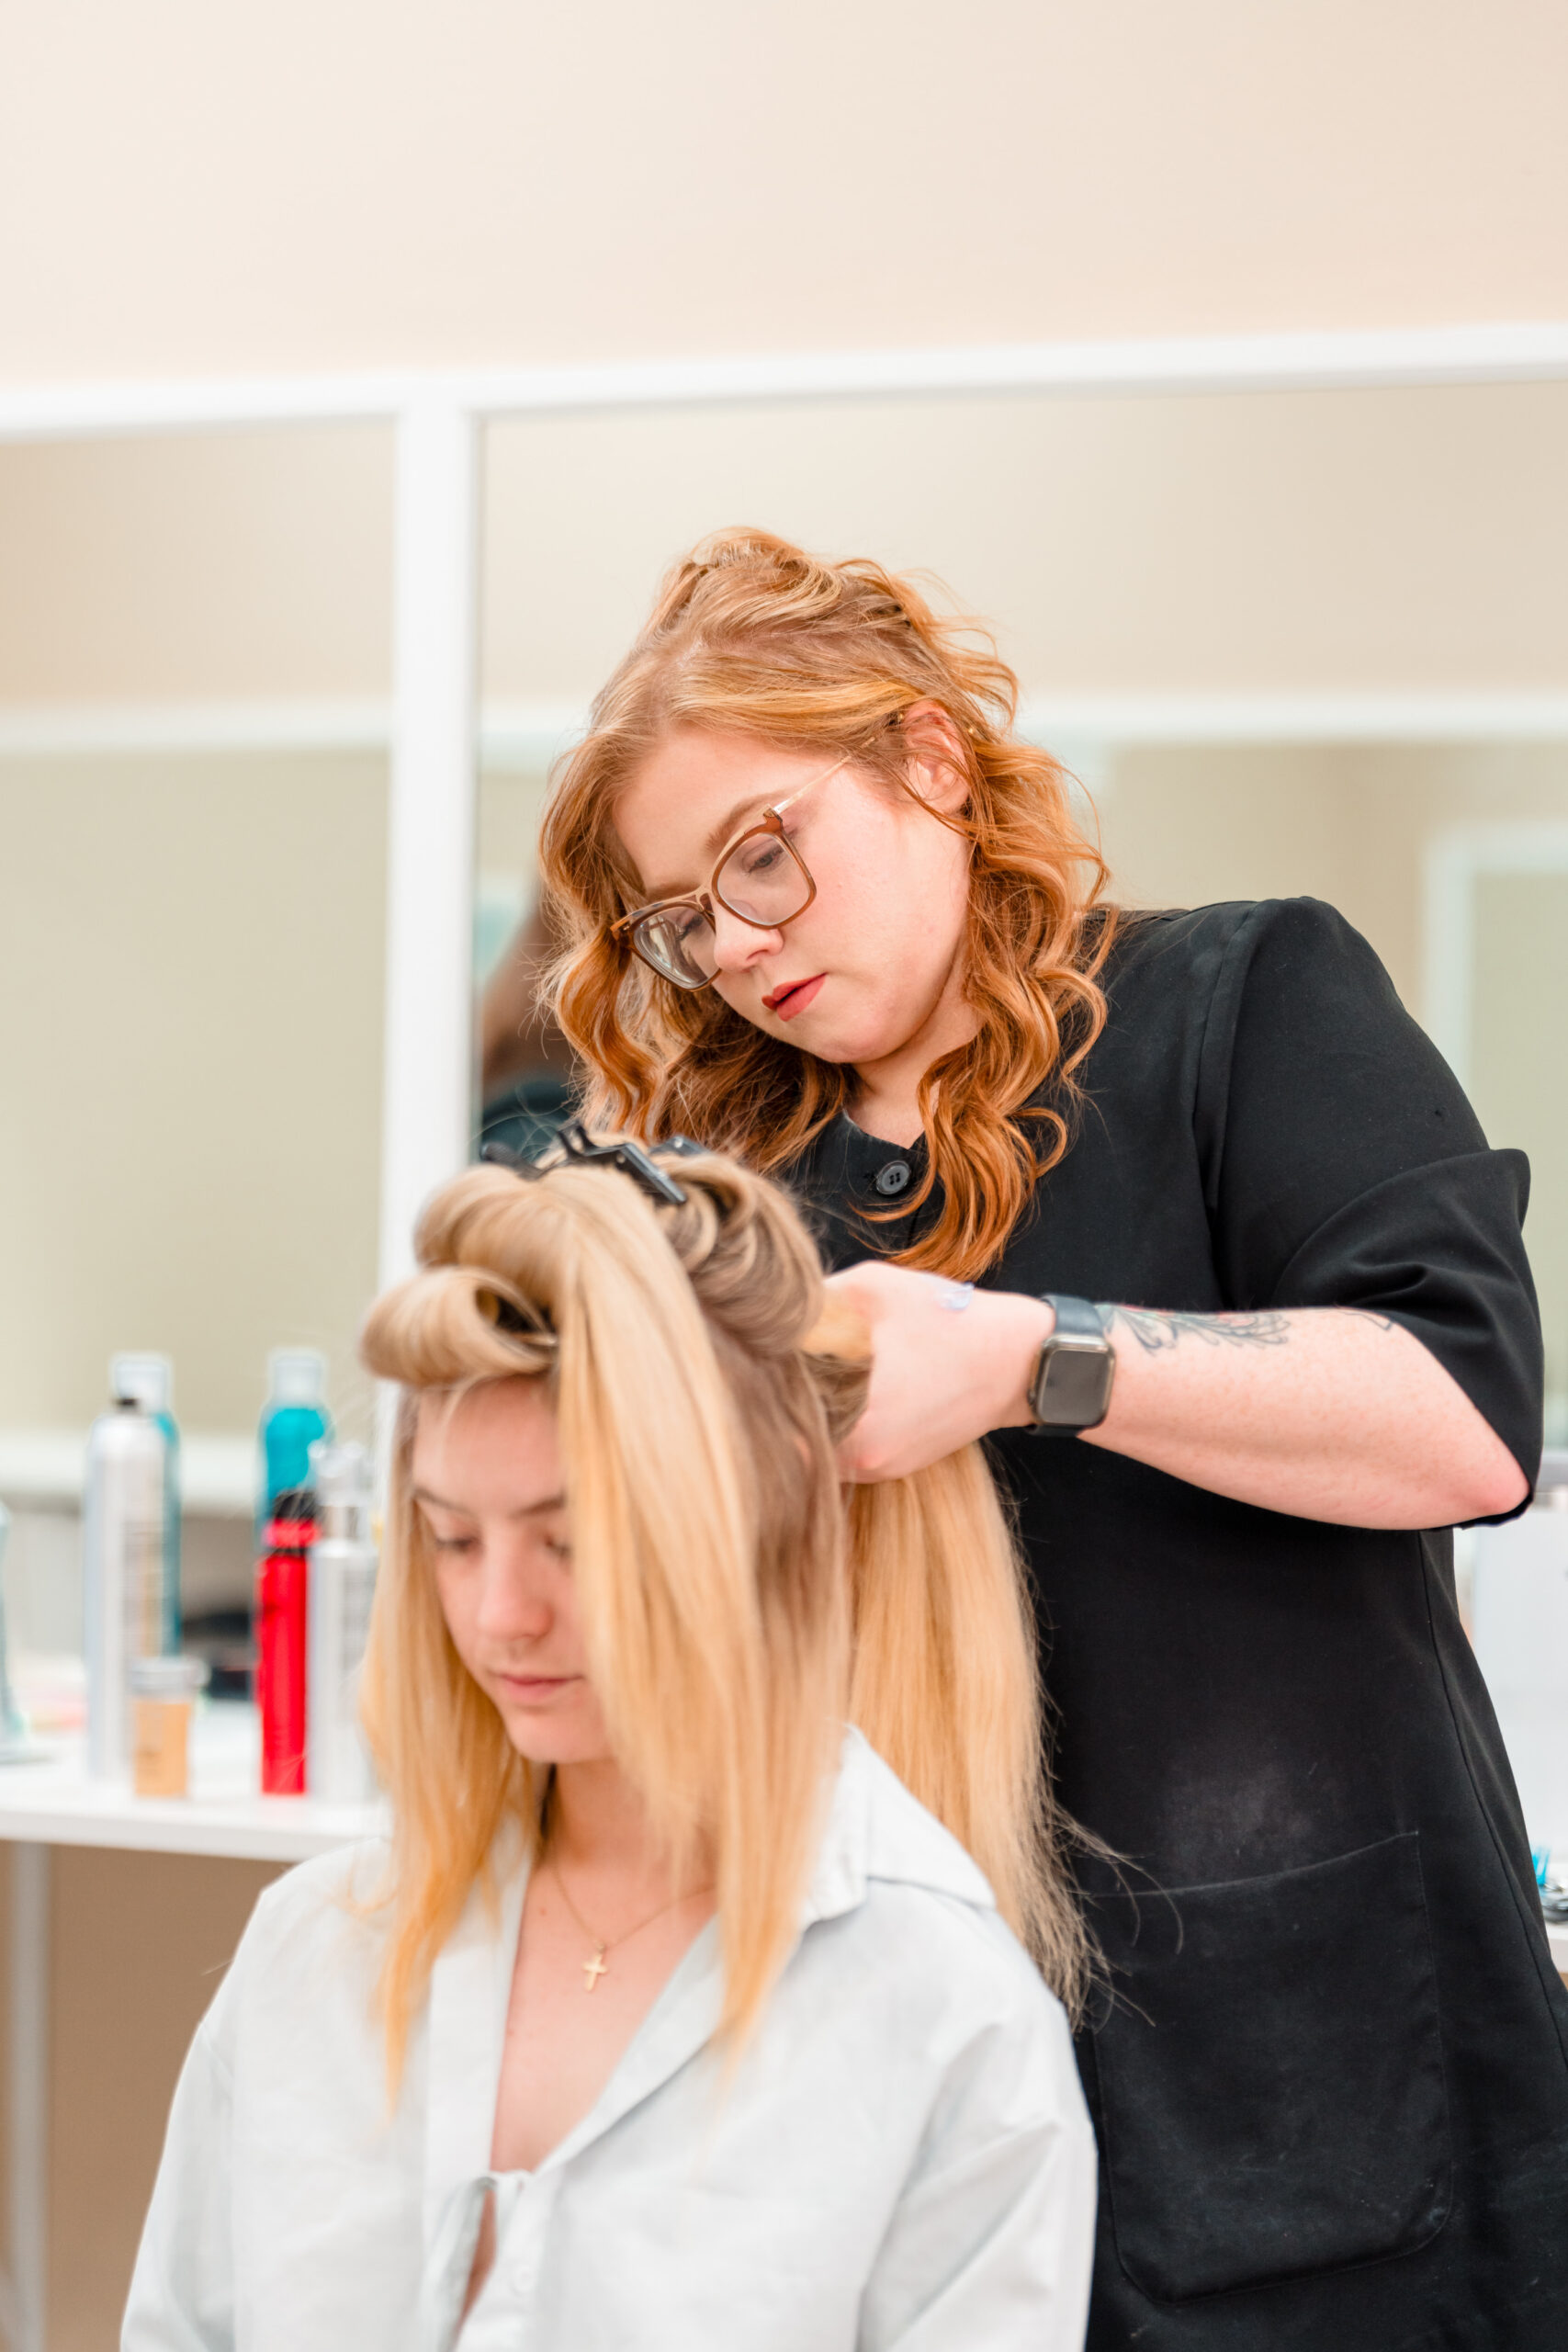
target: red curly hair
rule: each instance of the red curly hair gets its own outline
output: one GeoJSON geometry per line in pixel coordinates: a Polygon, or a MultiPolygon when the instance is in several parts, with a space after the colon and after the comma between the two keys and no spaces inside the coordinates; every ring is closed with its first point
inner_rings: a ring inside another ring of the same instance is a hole
{"type": "Polygon", "coordinates": [[[543,828],[540,862],[551,913],[567,943],[549,982],[558,1023],[589,1072],[585,1112],[591,1125],[652,1136],[681,1131],[764,1172],[785,1170],[852,1099],[852,1074],[752,1027],[712,989],[685,993],[650,972],[609,929],[639,899],[640,882],[615,830],[616,800],[641,762],[671,729],[698,728],[745,733],[785,749],[843,753],[894,789],[909,789],[898,719],[917,703],[940,706],[962,743],[967,800],[953,823],[972,844],[964,988],[980,1020],[975,1038],[935,1062],[919,1085],[919,1109],[931,1152],[922,1184],[886,1215],[904,1216],[941,1182],[940,1216],[900,1261],[970,1280],[994,1263],[1039,1177],[1066,1150],[1077,1070],[1107,1017],[1099,975],[1115,927],[1103,858],[1073,816],[1065,771],[1048,752],[1016,739],[1017,680],[976,624],[938,615],[910,582],[865,559],[829,563],[763,531],[733,529],[709,537],[666,577],[646,628],[594,702],[588,734],[558,768],[543,828]]]}

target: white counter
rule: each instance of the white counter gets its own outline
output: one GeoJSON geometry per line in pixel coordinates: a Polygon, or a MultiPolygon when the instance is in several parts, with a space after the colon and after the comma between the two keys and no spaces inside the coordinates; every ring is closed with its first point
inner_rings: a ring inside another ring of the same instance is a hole
{"type": "Polygon", "coordinates": [[[79,1736],[39,1737],[30,1744],[37,1760],[0,1762],[0,1839],[282,1861],[299,1860],[388,1826],[385,1808],[333,1806],[313,1799],[259,1796],[259,1722],[254,1709],[243,1702],[216,1702],[199,1709],[192,1729],[191,1794],[185,1798],[139,1798],[124,1788],[90,1780],[85,1773],[85,1743],[79,1736]]]}

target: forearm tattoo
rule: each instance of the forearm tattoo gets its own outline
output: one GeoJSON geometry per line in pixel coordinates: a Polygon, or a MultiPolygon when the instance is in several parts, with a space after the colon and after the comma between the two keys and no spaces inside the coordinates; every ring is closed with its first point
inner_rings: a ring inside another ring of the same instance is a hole
{"type": "Polygon", "coordinates": [[[1290,1321],[1284,1313],[1273,1310],[1211,1315],[1188,1312],[1136,1309],[1119,1305],[1100,1304],[1098,1308],[1109,1334],[1116,1323],[1124,1327],[1145,1352],[1156,1353],[1176,1347],[1188,1334],[1210,1346],[1271,1347],[1283,1344],[1290,1337],[1290,1321]]]}

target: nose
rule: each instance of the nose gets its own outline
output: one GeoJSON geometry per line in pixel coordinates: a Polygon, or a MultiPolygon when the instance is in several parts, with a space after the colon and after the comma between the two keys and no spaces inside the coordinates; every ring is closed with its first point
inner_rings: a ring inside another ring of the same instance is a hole
{"type": "Polygon", "coordinates": [[[714,903],[709,917],[713,932],[715,974],[741,974],[766,957],[782,953],[784,939],[782,928],[761,929],[739,919],[720,903],[714,903]]]}
{"type": "Polygon", "coordinates": [[[547,1592],[524,1559],[502,1549],[487,1556],[483,1566],[476,1627],[482,1638],[500,1643],[540,1641],[551,1631],[555,1611],[547,1592]]]}

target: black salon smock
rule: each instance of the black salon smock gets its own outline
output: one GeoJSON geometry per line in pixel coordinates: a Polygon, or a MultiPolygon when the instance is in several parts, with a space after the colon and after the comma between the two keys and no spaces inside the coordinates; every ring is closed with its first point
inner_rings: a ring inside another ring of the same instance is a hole
{"type": "MultiPolygon", "coordinates": [[[[1494,1714],[1456,1611],[1450,1533],[1358,1531],[1230,1501],[1077,1439],[1004,1431],[991,1444],[1017,1502],[1040,1620],[1063,1803],[1127,1861],[1122,1883],[1090,1864],[1084,1883],[1113,1989],[1079,2047],[1103,2164],[1091,2351],[1568,2352],[1568,2000],[1551,1966],[1518,1804],[1494,1714]]],[[[1520,1233],[1529,1171],[1520,1153],[1490,1150],[1461,1091],[1362,939],[1327,906],[1303,900],[1226,905],[1128,921],[1103,974],[1110,1017],[1086,1064],[1072,1143],[986,1281],[996,1287],[1193,1311],[1359,1306],[1404,1324],[1439,1359],[1534,1481],[1540,1444],[1540,1336],[1520,1233]]],[[[923,1159],[838,1122],[794,1170],[835,1266],[908,1241],[934,1212],[874,1229],[857,1226],[855,1206],[887,1207],[923,1159]]]]}

